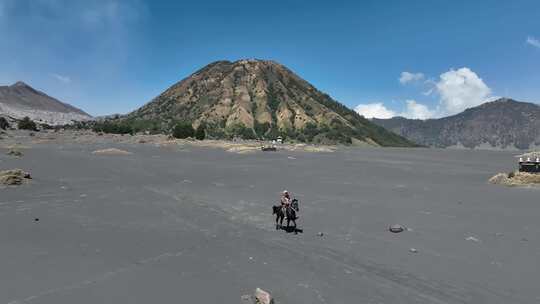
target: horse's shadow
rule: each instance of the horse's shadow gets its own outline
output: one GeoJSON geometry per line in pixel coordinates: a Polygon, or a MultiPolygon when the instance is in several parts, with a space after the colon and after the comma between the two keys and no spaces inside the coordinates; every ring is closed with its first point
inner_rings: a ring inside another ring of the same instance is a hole
{"type": "Polygon", "coordinates": [[[289,227],[284,226],[280,228],[287,233],[295,233],[295,234],[299,233],[303,233],[303,229],[297,228],[293,226],[289,226],[289,227]]]}

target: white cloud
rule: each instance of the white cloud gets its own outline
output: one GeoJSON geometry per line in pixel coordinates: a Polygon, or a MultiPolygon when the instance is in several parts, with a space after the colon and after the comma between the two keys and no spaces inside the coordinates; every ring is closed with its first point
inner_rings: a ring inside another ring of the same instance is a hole
{"type": "Polygon", "coordinates": [[[443,114],[450,115],[458,113],[468,108],[480,105],[490,98],[491,90],[476,73],[472,71],[469,68],[465,67],[457,70],[451,70],[440,75],[440,80],[436,83],[435,88],[440,97],[439,107],[443,114]]]}
{"type": "Polygon", "coordinates": [[[435,115],[434,111],[431,110],[425,105],[418,103],[414,100],[407,100],[406,103],[406,110],[399,115],[401,116],[412,119],[420,119],[424,120],[426,119],[433,118],[435,115]]]}
{"type": "Polygon", "coordinates": [[[383,104],[383,103],[378,102],[380,103],[361,104],[356,107],[355,106],[355,111],[359,114],[369,119],[374,118],[378,118],[385,119],[394,117],[396,114],[395,112],[386,108],[383,104]]]}
{"type": "MultiPolygon", "coordinates": [[[[406,101],[405,107],[402,112],[397,112],[390,110],[381,102],[365,104],[361,104],[356,107],[355,111],[367,118],[381,118],[385,119],[397,116],[401,116],[412,119],[425,119],[441,117],[456,114],[463,111],[468,108],[477,106],[486,102],[496,100],[498,97],[491,95],[491,90],[476,73],[466,67],[456,70],[452,69],[440,75],[440,79],[437,81],[430,79],[423,82],[430,87],[427,92],[421,92],[427,96],[439,95],[439,101],[435,106],[431,107],[410,99],[406,101]]],[[[415,74],[403,72],[401,77],[405,80],[400,82],[405,83],[412,81],[423,79],[424,75],[413,77],[415,74]]]]}
{"type": "Polygon", "coordinates": [[[527,37],[526,43],[537,48],[540,48],[540,40],[539,40],[534,37],[531,36],[527,37]]]}
{"type": "Polygon", "coordinates": [[[365,104],[361,104],[356,107],[355,110],[358,113],[369,119],[373,118],[386,119],[391,118],[396,116],[400,116],[412,119],[421,119],[423,120],[434,117],[434,112],[430,110],[427,106],[419,103],[413,100],[406,100],[406,107],[404,111],[400,113],[393,111],[389,109],[381,102],[365,104]]]}
{"type": "Polygon", "coordinates": [[[67,76],[59,75],[60,74],[51,73],[50,76],[63,83],[67,84],[71,82],[71,78],[67,76]]]}
{"type": "Polygon", "coordinates": [[[399,77],[399,82],[404,85],[411,82],[416,82],[421,80],[424,79],[424,74],[422,73],[418,73],[402,72],[400,78],[399,77]]]}

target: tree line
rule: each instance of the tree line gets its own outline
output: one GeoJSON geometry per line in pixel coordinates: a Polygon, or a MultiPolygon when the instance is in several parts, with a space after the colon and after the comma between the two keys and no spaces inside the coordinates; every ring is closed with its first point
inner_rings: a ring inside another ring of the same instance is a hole
{"type": "MultiPolygon", "coordinates": [[[[89,129],[97,133],[120,134],[134,134],[143,132],[150,134],[169,134],[177,139],[194,138],[201,141],[207,138],[224,139],[230,139],[239,138],[247,140],[272,140],[278,137],[291,141],[314,143],[332,144],[336,143],[349,144],[356,135],[354,130],[338,122],[334,122],[329,125],[319,125],[312,123],[308,123],[301,129],[280,129],[269,123],[255,123],[253,129],[241,124],[235,124],[227,126],[223,123],[218,125],[201,123],[195,129],[190,122],[178,121],[171,121],[167,123],[156,120],[130,119],[106,119],[108,120],[75,122],[73,124],[53,127],[56,129],[60,128],[69,129],[89,129]]],[[[27,116],[17,123],[18,129],[37,131],[39,126],[27,116]]],[[[6,129],[10,127],[8,121],[0,116],[0,129],[6,129]]],[[[40,123],[40,129],[54,128],[40,123]]]]}

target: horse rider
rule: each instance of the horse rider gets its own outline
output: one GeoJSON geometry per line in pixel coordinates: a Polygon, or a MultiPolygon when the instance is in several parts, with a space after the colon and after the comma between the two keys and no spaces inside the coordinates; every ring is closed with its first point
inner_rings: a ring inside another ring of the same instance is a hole
{"type": "Polygon", "coordinates": [[[286,217],[287,214],[286,209],[290,207],[291,203],[291,198],[290,193],[286,190],[285,189],[282,193],[280,201],[281,202],[282,210],[286,217]]]}

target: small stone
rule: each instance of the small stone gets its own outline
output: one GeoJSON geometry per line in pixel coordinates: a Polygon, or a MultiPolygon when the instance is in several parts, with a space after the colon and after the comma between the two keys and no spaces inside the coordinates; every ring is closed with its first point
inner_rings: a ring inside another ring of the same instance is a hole
{"type": "Polygon", "coordinates": [[[412,253],[418,253],[418,250],[414,248],[410,248],[409,251],[412,253]]]}
{"type": "Polygon", "coordinates": [[[393,233],[400,233],[404,231],[405,229],[406,228],[400,225],[396,224],[395,225],[391,225],[389,228],[389,231],[393,233]]]}
{"type": "Polygon", "coordinates": [[[468,237],[464,240],[476,242],[480,242],[481,241],[477,238],[473,236],[470,236],[468,237]]]}
{"type": "Polygon", "coordinates": [[[34,221],[38,222],[39,220],[39,218],[35,218],[34,221]]]}
{"type": "Polygon", "coordinates": [[[503,264],[497,261],[492,261],[491,264],[497,266],[497,267],[501,267],[502,265],[503,264]]]}
{"type": "Polygon", "coordinates": [[[319,232],[316,234],[320,237],[324,236],[324,233],[323,232],[319,232]]]}
{"type": "Polygon", "coordinates": [[[267,292],[259,288],[257,288],[255,292],[255,303],[258,304],[273,304],[274,302],[270,294],[270,293],[267,292]]]}

